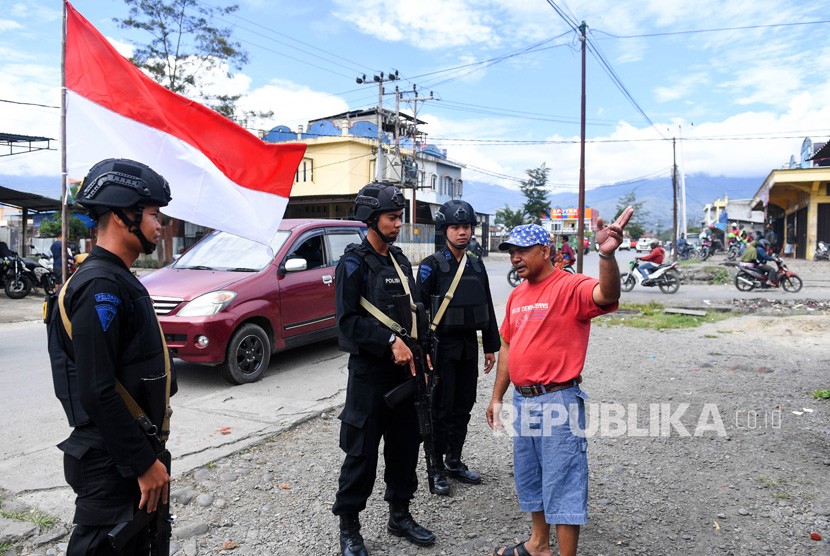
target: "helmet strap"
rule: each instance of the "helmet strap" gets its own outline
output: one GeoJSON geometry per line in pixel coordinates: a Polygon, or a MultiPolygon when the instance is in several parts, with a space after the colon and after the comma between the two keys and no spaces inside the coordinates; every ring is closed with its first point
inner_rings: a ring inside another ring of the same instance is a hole
{"type": "Polygon", "coordinates": [[[367,226],[371,229],[375,231],[376,233],[385,243],[390,244],[394,243],[395,238],[384,235],[379,229],[378,223],[380,219],[376,216],[374,216],[366,222],[367,226]]]}
{"type": "Polygon", "coordinates": [[[137,219],[132,219],[128,218],[122,209],[113,207],[111,210],[114,214],[126,224],[129,232],[137,236],[145,254],[152,254],[155,250],[157,246],[146,238],[140,228],[141,220],[143,212],[143,207],[137,204],[135,214],[140,217],[137,219]]]}
{"type": "Polygon", "coordinates": [[[447,238],[447,243],[456,249],[462,251],[466,250],[469,245],[469,242],[465,244],[458,244],[453,242],[448,239],[447,238]]]}

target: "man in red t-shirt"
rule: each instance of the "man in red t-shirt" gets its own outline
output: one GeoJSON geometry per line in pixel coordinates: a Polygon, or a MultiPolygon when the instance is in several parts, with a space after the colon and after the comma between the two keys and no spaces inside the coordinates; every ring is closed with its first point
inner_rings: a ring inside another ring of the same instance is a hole
{"type": "Polygon", "coordinates": [[[502,428],[501,413],[503,398],[509,385],[513,383],[514,475],[520,509],[531,514],[531,537],[516,546],[496,549],[496,555],[550,554],[550,526],[555,524],[560,555],[576,555],[580,526],[587,522],[588,467],[586,453],[584,393],[579,387],[587,349],[591,318],[616,310],[620,294],[620,272],[613,254],[622,241],[622,231],[635,210],[629,206],[608,229],[598,218],[596,240],[599,247],[599,280],[579,274],[572,275],[551,267],[548,233],[540,226],[532,224],[516,227],[499,249],[509,251],[512,264],[524,280],[510,295],[501,329],[502,338],[492,399],[486,413],[488,424],[495,430],[502,428]]]}
{"type": "Polygon", "coordinates": [[[663,248],[659,246],[659,242],[657,240],[653,240],[650,244],[651,250],[649,254],[643,257],[639,257],[639,260],[644,261],[644,264],[639,265],[638,269],[644,280],[647,280],[650,273],[654,271],[661,263],[662,265],[665,256],[665,252],[663,248]]]}

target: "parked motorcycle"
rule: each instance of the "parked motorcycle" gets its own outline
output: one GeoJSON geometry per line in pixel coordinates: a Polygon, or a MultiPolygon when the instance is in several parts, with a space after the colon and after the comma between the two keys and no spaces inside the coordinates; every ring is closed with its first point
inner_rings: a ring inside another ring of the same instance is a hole
{"type": "Polygon", "coordinates": [[[679,263],[675,262],[666,264],[662,264],[650,273],[648,279],[644,280],[641,274],[638,270],[640,263],[638,258],[630,262],[630,272],[623,273],[621,276],[621,290],[624,292],[629,292],[638,284],[642,286],[649,287],[658,286],[661,292],[668,294],[672,294],[679,290],[680,283],[680,276],[677,270],[679,263]]]}
{"type": "Polygon", "coordinates": [[[24,263],[33,276],[33,286],[43,288],[45,294],[50,295],[54,292],[57,279],[53,271],[53,262],[51,256],[40,253],[33,253],[32,258],[23,258],[24,263]]]}
{"type": "Polygon", "coordinates": [[[814,260],[830,260],[830,248],[824,241],[819,241],[814,255],[814,260]]]}
{"type": "Polygon", "coordinates": [[[735,286],[740,291],[751,291],[756,288],[762,288],[766,284],[770,287],[781,287],[786,291],[793,293],[800,291],[803,285],[802,281],[795,272],[791,271],[779,256],[775,255],[772,259],[778,266],[774,283],[768,284],[766,271],[760,269],[753,263],[739,263],[735,280],[735,286]]]}
{"type": "Polygon", "coordinates": [[[4,289],[7,296],[11,299],[21,299],[30,293],[33,285],[34,276],[16,252],[10,252],[7,256],[2,259],[2,266],[0,266],[0,284],[4,289]]]}

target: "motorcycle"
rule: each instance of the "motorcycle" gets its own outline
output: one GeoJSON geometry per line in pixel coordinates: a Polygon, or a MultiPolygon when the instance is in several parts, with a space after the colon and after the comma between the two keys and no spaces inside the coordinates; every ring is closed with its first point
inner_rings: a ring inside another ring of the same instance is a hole
{"type": "MultiPolygon", "coordinates": [[[[519,275],[517,269],[511,267],[507,275],[507,280],[509,284],[513,287],[518,286],[523,280],[519,275]]],[[[571,274],[577,273],[573,267],[572,263],[566,265],[561,269],[564,271],[571,274]]]]}
{"type": "Polygon", "coordinates": [[[33,286],[42,288],[45,294],[50,295],[54,292],[57,279],[53,271],[53,262],[51,256],[39,253],[33,253],[32,258],[23,258],[23,261],[33,278],[33,286]]]}
{"type": "Polygon", "coordinates": [[[791,271],[778,255],[773,255],[773,261],[777,264],[777,269],[774,283],[768,284],[766,270],[759,269],[754,263],[739,263],[734,281],[736,288],[740,291],[751,291],[756,288],[762,288],[766,283],[768,287],[782,287],[785,291],[793,293],[800,291],[803,285],[802,281],[795,272],[791,271]]]}
{"type": "Polygon", "coordinates": [[[661,292],[668,294],[672,294],[678,291],[680,284],[680,277],[677,271],[679,263],[675,262],[667,264],[662,264],[652,271],[648,278],[644,280],[641,274],[638,270],[640,263],[639,258],[630,262],[630,272],[623,273],[621,276],[621,291],[628,292],[632,290],[636,284],[647,287],[658,286],[661,292]]]}
{"type": "Polygon", "coordinates": [[[814,255],[814,261],[823,260],[830,260],[830,248],[824,241],[819,241],[814,255]]]}
{"type": "Polygon", "coordinates": [[[699,249],[699,260],[704,261],[709,257],[713,255],[718,251],[722,251],[723,249],[720,240],[712,240],[707,238],[702,240],[699,249]]]}
{"type": "Polygon", "coordinates": [[[2,259],[2,267],[0,267],[0,286],[4,287],[6,295],[11,299],[21,299],[30,293],[33,286],[33,281],[35,278],[22,259],[18,256],[16,252],[9,252],[11,253],[2,259]]]}
{"type": "Polygon", "coordinates": [[[694,260],[699,257],[699,253],[697,249],[690,244],[686,243],[685,247],[678,247],[678,258],[681,260],[686,260],[690,259],[694,260]]]}
{"type": "Polygon", "coordinates": [[[740,243],[734,240],[729,246],[727,253],[727,260],[733,261],[740,256],[740,243]]]}

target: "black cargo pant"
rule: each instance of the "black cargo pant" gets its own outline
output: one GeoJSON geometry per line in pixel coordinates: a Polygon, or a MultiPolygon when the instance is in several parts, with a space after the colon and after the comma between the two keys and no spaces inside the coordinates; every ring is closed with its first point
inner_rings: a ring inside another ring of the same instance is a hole
{"type": "Polygon", "coordinates": [[[107,452],[74,444],[69,440],[60,445],[64,452],[64,472],[66,481],[76,494],[75,527],[68,543],[67,556],[144,556],[150,554],[149,529],[135,536],[121,552],[115,551],[110,544],[107,535],[117,524],[131,519],[140,499],[140,492],[136,479],[126,479],[119,474],[114,462],[107,452]]]}
{"type": "Polygon", "coordinates": [[[433,422],[436,451],[440,454],[448,454],[452,459],[459,460],[465,443],[472,409],[476,401],[478,372],[478,357],[458,359],[441,355],[439,346],[438,360],[434,366],[439,372],[439,379],[436,387],[433,414],[433,422]]]}
{"type": "Polygon", "coordinates": [[[407,503],[412,499],[417,488],[416,470],[421,439],[414,404],[414,397],[400,403],[393,409],[388,408],[383,400],[383,395],[409,377],[409,367],[397,366],[390,362],[369,356],[352,354],[349,360],[349,374],[345,407],[341,414],[340,447],[345,453],[339,479],[339,487],[332,510],[335,515],[357,514],[365,508],[376,479],[380,439],[384,440],[384,480],[386,484],[384,499],[388,502],[407,503]]]}

